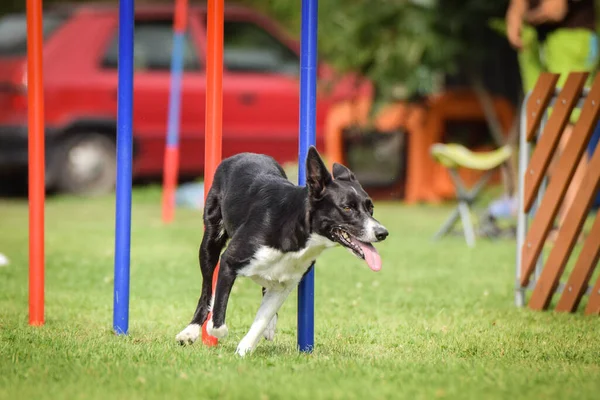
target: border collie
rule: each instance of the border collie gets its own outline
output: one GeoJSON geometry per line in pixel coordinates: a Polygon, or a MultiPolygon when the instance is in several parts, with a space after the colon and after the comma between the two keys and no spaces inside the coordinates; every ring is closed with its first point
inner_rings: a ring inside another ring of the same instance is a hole
{"type": "Polygon", "coordinates": [[[240,276],[247,277],[262,286],[263,298],[255,319],[249,331],[237,346],[236,354],[243,356],[254,350],[263,335],[268,341],[274,338],[278,310],[321,252],[338,244],[346,248],[357,257],[364,260],[373,271],[381,270],[381,258],[371,243],[384,240],[388,235],[386,228],[373,218],[373,203],[349,169],[337,163],[333,166],[333,176],[329,173],[315,148],[310,146],[306,162],[306,187],[299,187],[290,182],[280,165],[272,157],[250,153],[242,153],[223,160],[216,170],[213,184],[208,193],[204,211],[205,230],[199,252],[199,258],[203,281],[201,295],[191,323],[175,337],[182,344],[192,344],[200,337],[201,327],[211,311],[212,317],[207,324],[207,332],[217,338],[224,338],[228,332],[225,320],[229,295],[236,278],[240,276]],[[214,298],[211,298],[213,273],[220,258],[220,265],[214,298]],[[227,249],[221,253],[228,241],[227,249]]]}

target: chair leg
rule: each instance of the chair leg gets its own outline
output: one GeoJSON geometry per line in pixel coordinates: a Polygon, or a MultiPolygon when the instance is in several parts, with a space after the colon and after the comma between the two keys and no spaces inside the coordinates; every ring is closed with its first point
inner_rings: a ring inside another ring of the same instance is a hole
{"type": "Polygon", "coordinates": [[[434,240],[438,240],[447,234],[453,227],[458,220],[460,216],[458,208],[455,208],[452,213],[447,219],[442,226],[434,236],[434,240]]]}
{"type": "Polygon", "coordinates": [[[471,220],[470,211],[470,204],[474,203],[478,195],[483,189],[492,175],[493,171],[487,171],[477,183],[470,189],[466,188],[456,169],[450,168],[448,171],[455,186],[457,197],[459,201],[458,206],[452,213],[440,229],[434,236],[434,240],[438,240],[449,232],[460,218],[463,226],[463,230],[466,242],[469,247],[475,247],[475,236],[474,227],[471,220]]]}
{"type": "Polygon", "coordinates": [[[468,191],[467,196],[469,204],[472,205],[476,201],[479,194],[485,187],[493,173],[493,169],[492,171],[487,171],[475,185],[468,191]]]}
{"type": "Polygon", "coordinates": [[[474,228],[471,221],[470,211],[469,207],[467,203],[461,200],[458,205],[458,209],[460,214],[461,220],[463,226],[463,230],[466,242],[469,247],[475,247],[475,239],[474,228]]]}

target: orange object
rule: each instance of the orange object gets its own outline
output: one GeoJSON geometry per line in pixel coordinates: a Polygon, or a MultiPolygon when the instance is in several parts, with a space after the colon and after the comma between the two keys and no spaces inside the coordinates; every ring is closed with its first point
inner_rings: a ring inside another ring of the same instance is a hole
{"type": "MultiPolygon", "coordinates": [[[[529,226],[522,249],[522,258],[520,282],[522,287],[527,286],[554,222],[563,199],[572,180],[574,174],[600,116],[600,111],[596,105],[600,100],[600,76],[594,81],[581,110],[581,114],[564,149],[560,154],[557,163],[543,197],[529,226]]],[[[560,225],[557,243],[550,253],[541,276],[538,277],[536,286],[530,300],[530,307],[537,309],[545,309],[549,304],[553,289],[557,285],[591,205],[593,196],[597,193],[596,186],[600,179],[600,156],[591,160],[574,202],[566,212],[565,221],[560,225]]],[[[549,158],[553,158],[555,154],[547,151],[539,141],[531,157],[527,171],[532,172],[532,162],[537,158],[534,153],[538,152],[549,158]]]]}
{"type": "MultiPolygon", "coordinates": [[[[447,92],[435,98],[431,99],[428,105],[432,112],[427,119],[431,125],[427,127],[424,137],[427,142],[421,156],[425,158],[432,174],[433,180],[431,190],[432,201],[438,201],[455,197],[455,190],[447,170],[442,166],[434,161],[430,155],[430,147],[436,142],[443,142],[444,130],[444,123],[451,121],[480,121],[485,122],[485,116],[479,100],[474,92],[465,89],[447,92]]],[[[497,116],[506,136],[508,135],[515,116],[515,110],[509,102],[501,98],[494,98],[493,102],[497,116]]],[[[483,172],[460,168],[459,173],[467,185],[471,185],[481,178],[483,172]]],[[[494,148],[485,146],[471,150],[478,151],[489,151],[494,148]]],[[[500,172],[498,170],[490,182],[499,182],[500,172]]],[[[416,193],[411,200],[418,201],[420,193],[415,189],[416,193]]]]}
{"type": "Polygon", "coordinates": [[[44,211],[45,193],[44,118],[43,65],[42,4],[41,0],[27,0],[28,69],[27,73],[28,85],[28,122],[29,192],[29,325],[44,325],[44,211]]]}
{"type": "MultiPolygon", "coordinates": [[[[205,167],[204,178],[204,196],[205,200],[212,183],[216,169],[222,158],[222,88],[223,66],[223,32],[224,10],[224,0],[209,0],[207,10],[206,91],[205,167]]],[[[210,312],[202,328],[202,341],[209,346],[214,346],[218,344],[217,338],[210,336],[206,330],[207,321],[213,316],[210,312]]],[[[214,299],[217,279],[219,272],[218,264],[213,274],[212,295],[214,299]]]]}
{"type": "Polygon", "coordinates": [[[526,290],[534,286],[528,301],[528,308],[535,310],[545,310],[550,309],[554,295],[558,293],[568,263],[574,261],[574,265],[564,286],[555,310],[561,312],[576,312],[584,295],[590,294],[585,313],[597,315],[600,311],[600,278],[590,292],[588,285],[600,259],[600,216],[596,217],[580,251],[574,251],[579,237],[590,214],[591,207],[600,187],[600,152],[595,151],[587,163],[581,182],[577,183],[572,179],[585,152],[590,138],[600,118],[600,112],[597,105],[600,101],[600,75],[596,75],[591,87],[585,96],[581,95],[582,73],[571,72],[555,101],[556,106],[544,125],[540,140],[535,139],[540,127],[538,121],[528,121],[548,112],[550,94],[554,93],[553,83],[559,79],[559,74],[540,76],[525,105],[527,120],[521,138],[526,140],[533,150],[531,156],[527,150],[519,173],[525,177],[520,195],[523,213],[517,228],[523,234],[517,236],[517,262],[516,275],[518,284],[516,301],[521,307],[526,301],[526,290]],[[572,113],[577,102],[584,99],[578,119],[567,137],[564,128],[566,117],[572,113]],[[558,236],[551,244],[548,240],[548,235],[553,226],[561,204],[564,208],[565,215],[558,227],[558,236]],[[556,164],[551,170],[548,186],[538,184],[539,174],[543,177],[549,164],[556,159],[556,164]],[[571,189],[577,189],[572,203],[566,206],[564,202],[565,193],[571,189]],[[537,203],[528,210],[527,198],[538,199],[537,203]],[[559,150],[555,143],[568,138],[565,147],[559,150]],[[546,257],[541,253],[550,248],[546,257]]]}
{"type": "Polygon", "coordinates": [[[188,0],[175,0],[175,8],[174,27],[174,31],[178,33],[185,33],[187,27],[188,11],[188,0]]]}
{"type": "MultiPolygon", "coordinates": [[[[437,142],[443,142],[446,122],[453,121],[485,121],[485,115],[476,94],[470,90],[453,90],[431,97],[423,104],[413,104],[401,102],[390,104],[380,110],[372,121],[372,125],[380,131],[387,131],[399,128],[405,128],[408,135],[407,167],[406,186],[404,191],[394,188],[371,190],[370,194],[374,197],[385,198],[400,192],[405,192],[404,200],[408,203],[423,202],[438,202],[445,198],[455,197],[454,187],[446,170],[430,157],[430,146],[437,142]]],[[[325,132],[326,155],[329,163],[337,162],[344,163],[342,136],[343,129],[354,124],[364,127],[368,124],[368,113],[372,105],[372,98],[365,96],[352,101],[343,101],[332,107],[326,119],[325,132]]],[[[514,110],[508,101],[495,97],[494,106],[503,129],[507,135],[514,117],[514,110]]],[[[480,178],[482,172],[460,169],[459,172],[466,184],[471,184],[480,178]]],[[[499,173],[492,180],[498,181],[499,173]]],[[[481,148],[476,150],[484,151],[490,148],[481,148]]]]}
{"type": "Polygon", "coordinates": [[[162,210],[162,218],[164,223],[169,223],[174,219],[175,201],[175,196],[177,181],[177,170],[179,163],[179,147],[169,147],[167,146],[165,150],[165,159],[164,166],[163,187],[162,210]]]}

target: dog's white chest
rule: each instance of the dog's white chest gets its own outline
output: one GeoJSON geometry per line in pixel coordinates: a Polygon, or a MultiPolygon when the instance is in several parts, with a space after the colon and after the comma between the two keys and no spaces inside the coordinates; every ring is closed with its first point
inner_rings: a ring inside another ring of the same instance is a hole
{"type": "Polygon", "coordinates": [[[276,288],[286,286],[293,282],[298,282],[314,260],[326,249],[335,245],[335,243],[324,237],[313,233],[310,237],[305,248],[295,252],[285,252],[269,247],[260,247],[250,263],[238,272],[239,275],[248,277],[258,284],[266,288],[276,288]]]}

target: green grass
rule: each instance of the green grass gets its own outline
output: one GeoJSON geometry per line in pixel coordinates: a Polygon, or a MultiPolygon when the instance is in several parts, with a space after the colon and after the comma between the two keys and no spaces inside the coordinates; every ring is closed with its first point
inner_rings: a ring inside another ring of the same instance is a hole
{"type": "Polygon", "coordinates": [[[49,199],[46,210],[46,326],[30,328],[27,323],[27,204],[23,201],[0,201],[0,251],[10,257],[11,265],[0,268],[0,399],[86,399],[91,398],[148,399],[159,398],[326,399],[441,398],[498,399],[534,398],[555,399],[597,399],[600,388],[600,327],[598,318],[516,309],[513,304],[514,241],[482,242],[469,251],[460,237],[450,237],[435,245],[429,238],[450,211],[448,207],[403,206],[395,204],[377,204],[376,214],[392,233],[387,241],[378,246],[384,261],[383,270],[376,274],[342,248],[328,251],[318,260],[316,286],[316,350],[309,356],[295,352],[296,302],[295,292],[283,306],[274,343],[262,341],[254,354],[242,360],[233,355],[236,345],[250,325],[260,300],[260,288],[241,278],[234,287],[227,318],[230,334],[216,349],[202,346],[180,347],[173,338],[188,323],[195,306],[201,282],[196,253],[202,235],[201,216],[193,210],[179,210],[172,226],[161,226],[157,190],[140,189],[134,193],[132,238],[130,335],[118,337],[111,332],[112,317],[114,206],[112,197],[90,200],[70,198],[49,199]]]}

